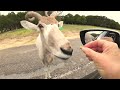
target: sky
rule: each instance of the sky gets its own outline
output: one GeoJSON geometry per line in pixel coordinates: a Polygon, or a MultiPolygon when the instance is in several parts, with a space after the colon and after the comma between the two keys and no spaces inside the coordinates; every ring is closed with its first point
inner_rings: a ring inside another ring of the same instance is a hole
{"type": "MultiPolygon", "coordinates": [[[[88,16],[88,15],[92,15],[105,16],[110,19],[112,19],[119,23],[120,25],[120,11],[63,11],[62,15],[65,15],[69,13],[75,15],[76,14],[88,16]]],[[[0,11],[0,13],[6,15],[10,12],[12,11],[0,11]]],[[[16,13],[21,12],[19,11],[13,11],[16,13]]]]}

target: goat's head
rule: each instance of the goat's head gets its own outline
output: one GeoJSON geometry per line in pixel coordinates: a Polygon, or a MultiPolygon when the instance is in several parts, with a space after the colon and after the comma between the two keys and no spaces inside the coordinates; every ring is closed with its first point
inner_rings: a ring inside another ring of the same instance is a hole
{"type": "MultiPolygon", "coordinates": [[[[27,29],[31,29],[35,30],[40,31],[41,34],[44,39],[45,45],[46,43],[46,48],[54,55],[57,57],[61,58],[62,59],[67,59],[72,55],[73,49],[72,49],[69,41],[67,40],[59,29],[60,28],[58,27],[63,25],[63,21],[59,22],[55,19],[56,15],[52,13],[51,15],[46,17],[44,16],[42,16],[36,12],[31,11],[33,12],[28,12],[26,15],[26,19],[29,15],[30,18],[30,16],[32,17],[36,17],[39,21],[40,22],[36,25],[30,22],[25,20],[21,21],[21,25],[25,28],[27,29]]],[[[28,20],[33,20],[34,18],[30,19],[28,20]]]]}

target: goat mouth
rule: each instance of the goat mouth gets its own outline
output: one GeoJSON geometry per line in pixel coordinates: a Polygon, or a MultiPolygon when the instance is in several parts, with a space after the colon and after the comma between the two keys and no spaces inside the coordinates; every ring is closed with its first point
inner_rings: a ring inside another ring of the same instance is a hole
{"type": "Polygon", "coordinates": [[[68,60],[70,58],[64,58],[57,56],[56,57],[61,59],[64,60],[68,60]]]}
{"type": "Polygon", "coordinates": [[[70,55],[72,55],[73,50],[69,51],[66,50],[62,48],[59,49],[61,50],[63,54],[70,55]]]}

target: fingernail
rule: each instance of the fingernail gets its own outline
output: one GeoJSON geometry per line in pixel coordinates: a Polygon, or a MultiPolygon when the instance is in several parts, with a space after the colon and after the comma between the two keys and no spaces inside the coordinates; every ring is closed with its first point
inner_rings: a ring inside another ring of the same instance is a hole
{"type": "Polygon", "coordinates": [[[80,46],[80,48],[81,50],[83,46],[80,46]]]}
{"type": "Polygon", "coordinates": [[[84,51],[88,49],[87,48],[83,46],[81,46],[80,49],[84,51]]]}

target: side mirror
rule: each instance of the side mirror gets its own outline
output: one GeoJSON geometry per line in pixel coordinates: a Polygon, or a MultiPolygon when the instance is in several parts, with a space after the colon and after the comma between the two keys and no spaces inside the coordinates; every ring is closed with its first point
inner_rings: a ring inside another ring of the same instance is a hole
{"type": "Polygon", "coordinates": [[[102,39],[110,41],[117,43],[117,44],[120,49],[120,36],[119,32],[111,30],[107,30],[106,28],[106,30],[102,29],[90,29],[86,30],[80,31],[80,38],[83,45],[84,45],[89,42],[92,41],[102,39]]]}

